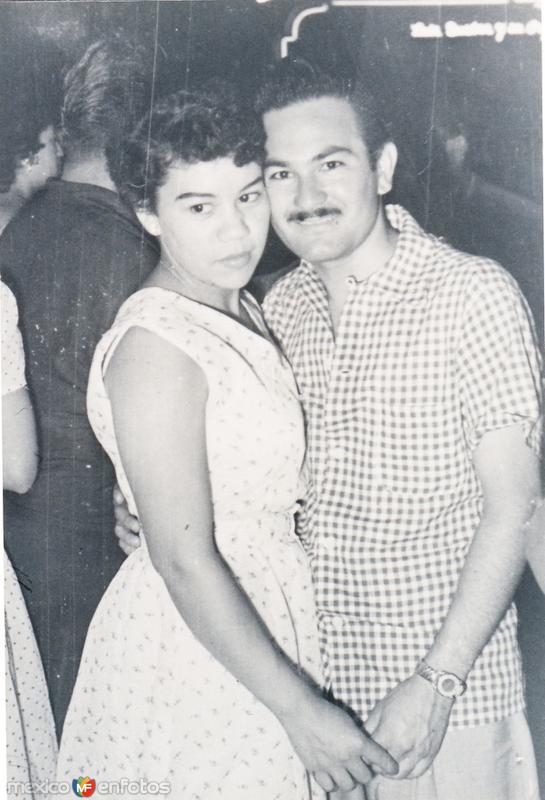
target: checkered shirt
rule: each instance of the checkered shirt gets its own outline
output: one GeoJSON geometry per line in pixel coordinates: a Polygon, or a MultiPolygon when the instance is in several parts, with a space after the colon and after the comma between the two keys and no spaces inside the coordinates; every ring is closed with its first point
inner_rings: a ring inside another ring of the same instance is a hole
{"type": "MultiPolygon", "coordinates": [[[[541,431],[540,362],[529,311],[513,278],[494,262],[459,252],[422,230],[400,206],[386,206],[387,219],[400,232],[395,252],[387,266],[361,281],[348,277],[349,292],[334,339],[325,287],[310,264],[305,262],[274,285],[263,303],[267,321],[294,368],[306,415],[310,482],[300,529],[313,568],[323,654],[334,694],[365,718],[376,701],[409,675],[428,650],[448,610],[469,545],[480,520],[482,497],[471,454],[485,432],[515,423],[523,424],[528,445],[538,454],[541,431]]],[[[469,675],[467,693],[455,703],[450,721],[454,728],[486,724],[510,715],[524,707],[521,667],[516,632],[516,609],[511,606],[469,675]]]]}

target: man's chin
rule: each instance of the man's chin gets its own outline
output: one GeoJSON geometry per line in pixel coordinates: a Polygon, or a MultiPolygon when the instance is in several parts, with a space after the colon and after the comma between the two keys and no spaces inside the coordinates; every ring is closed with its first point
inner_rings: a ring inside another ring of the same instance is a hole
{"type": "Polygon", "coordinates": [[[320,246],[319,243],[309,243],[293,242],[291,249],[300,258],[313,264],[317,264],[325,262],[334,261],[342,255],[339,248],[334,248],[326,243],[320,246]]]}

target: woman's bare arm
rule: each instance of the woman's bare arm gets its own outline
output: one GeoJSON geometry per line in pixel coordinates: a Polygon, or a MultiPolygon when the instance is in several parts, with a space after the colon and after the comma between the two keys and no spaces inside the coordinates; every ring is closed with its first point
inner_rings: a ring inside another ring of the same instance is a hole
{"type": "Polygon", "coordinates": [[[272,642],[258,616],[216,547],[206,447],[205,412],[208,388],[203,371],[191,358],[153,333],[136,328],[129,331],[118,346],[106,373],[106,385],[111,402],[119,451],[135,500],[154,566],[161,575],[180,614],[196,636],[222,664],[280,719],[308,770],[334,777],[336,784],[347,784],[344,771],[349,762],[356,773],[362,775],[361,757],[388,772],[396,765],[379,747],[366,738],[346,714],[324,700],[300,676],[272,642]]]}

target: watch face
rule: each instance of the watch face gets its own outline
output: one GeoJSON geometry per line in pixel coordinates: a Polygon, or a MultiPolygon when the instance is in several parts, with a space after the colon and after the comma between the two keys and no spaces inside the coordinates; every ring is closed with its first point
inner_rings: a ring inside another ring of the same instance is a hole
{"type": "Polygon", "coordinates": [[[456,676],[447,673],[442,675],[437,682],[437,690],[442,696],[453,698],[460,696],[464,690],[463,682],[456,676]]]}

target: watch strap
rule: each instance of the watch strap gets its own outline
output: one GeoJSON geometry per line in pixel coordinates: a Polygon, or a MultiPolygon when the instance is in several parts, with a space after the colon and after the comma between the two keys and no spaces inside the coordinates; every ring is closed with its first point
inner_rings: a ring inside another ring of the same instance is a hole
{"type": "Polygon", "coordinates": [[[426,680],[431,683],[435,691],[442,696],[451,699],[455,699],[464,694],[467,688],[466,682],[454,673],[433,668],[424,659],[417,664],[416,673],[426,680]]]}

